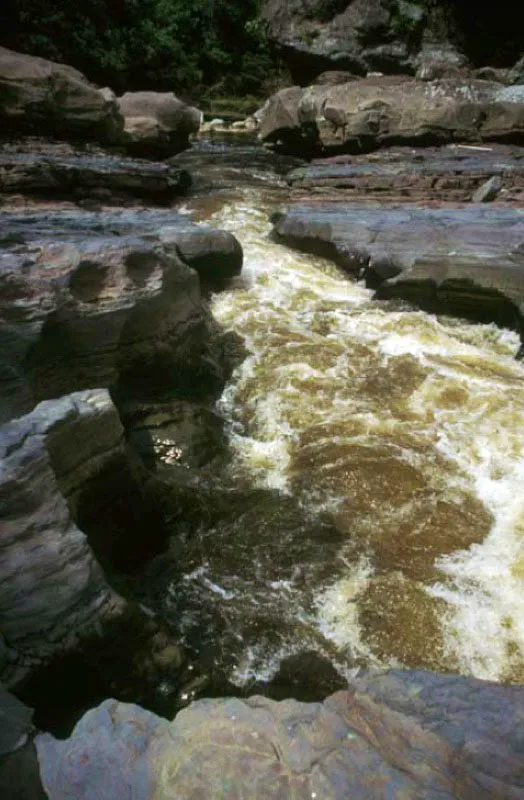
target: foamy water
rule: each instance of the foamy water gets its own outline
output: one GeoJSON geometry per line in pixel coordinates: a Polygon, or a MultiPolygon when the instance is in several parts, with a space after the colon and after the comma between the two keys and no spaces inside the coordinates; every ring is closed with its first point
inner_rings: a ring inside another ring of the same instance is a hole
{"type": "Polygon", "coordinates": [[[250,644],[237,668],[238,680],[275,671],[280,655],[323,640],[331,644],[342,672],[357,664],[396,665],[456,670],[479,677],[510,681],[524,681],[524,367],[514,359],[520,343],[516,334],[488,325],[475,325],[372,302],[371,292],[350,280],[324,260],[296,253],[268,240],[267,210],[260,208],[260,196],[244,191],[245,202],[225,206],[213,215],[211,222],[236,234],[245,249],[245,270],[230,291],[214,296],[212,310],[221,325],[243,336],[249,354],[224,391],[218,407],[228,422],[233,474],[247,476],[252,485],[272,489],[295,499],[306,511],[326,513],[343,536],[331,577],[324,577],[313,589],[314,599],[301,610],[300,589],[295,584],[267,586],[281,600],[293,594],[292,612],[301,618],[297,641],[287,641],[273,654],[250,644]]]}

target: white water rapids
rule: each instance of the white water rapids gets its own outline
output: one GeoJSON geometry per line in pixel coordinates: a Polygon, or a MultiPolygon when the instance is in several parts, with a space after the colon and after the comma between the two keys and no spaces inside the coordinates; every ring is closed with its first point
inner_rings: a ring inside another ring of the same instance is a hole
{"type": "MultiPolygon", "coordinates": [[[[243,275],[230,290],[213,296],[212,311],[221,325],[242,335],[249,354],[226,387],[218,406],[227,423],[234,472],[247,477],[253,486],[267,487],[295,498],[303,508],[327,513],[345,537],[335,574],[315,589],[314,610],[307,611],[308,624],[333,645],[344,667],[360,663],[435,668],[501,681],[524,681],[524,366],[515,360],[519,336],[491,325],[476,325],[373,302],[371,293],[322,259],[295,252],[270,241],[266,210],[256,190],[244,190],[242,202],[226,203],[206,221],[235,233],[246,254],[243,275]]],[[[238,669],[238,681],[249,668],[249,653],[238,669]]],[[[269,662],[257,653],[257,669],[262,672],[269,662]]],[[[279,588],[283,596],[294,591],[289,584],[279,588]]]]}

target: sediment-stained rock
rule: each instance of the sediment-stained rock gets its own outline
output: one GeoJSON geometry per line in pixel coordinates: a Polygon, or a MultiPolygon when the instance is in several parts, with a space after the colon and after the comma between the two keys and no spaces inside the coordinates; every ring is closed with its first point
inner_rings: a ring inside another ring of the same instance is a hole
{"type": "Polygon", "coordinates": [[[518,800],[524,791],[522,756],[524,687],[506,686],[448,675],[395,671],[381,675],[365,675],[351,680],[349,690],[337,692],[322,703],[275,702],[266,698],[198,700],[169,723],[138,707],[109,700],[83,717],[68,740],[59,742],[49,735],[38,735],[36,741],[42,781],[50,800],[96,800],[126,793],[140,800],[167,800],[174,797],[253,798],[322,798],[332,800],[396,797],[453,800],[459,797],[487,800],[496,797],[518,800]]]}
{"type": "Polygon", "coordinates": [[[379,298],[404,298],[429,311],[453,314],[481,321],[492,321],[521,331],[524,306],[524,214],[518,209],[470,205],[464,208],[382,207],[337,204],[321,206],[297,206],[275,218],[275,233],[281,241],[306,251],[321,253],[335,260],[353,275],[363,278],[376,290],[379,298]]]}
{"type": "Polygon", "coordinates": [[[174,396],[200,394],[219,386],[226,371],[222,360],[221,337],[202,300],[199,276],[188,264],[193,263],[214,286],[241,271],[241,251],[233,236],[192,226],[185,218],[166,212],[130,212],[99,214],[66,212],[0,215],[0,320],[2,398],[0,418],[5,420],[30,410],[36,402],[86,388],[131,385],[146,393],[155,385],[169,386],[174,396]],[[199,245],[190,249],[193,232],[199,245]]]}
{"type": "Polygon", "coordinates": [[[75,138],[108,142],[118,141],[122,137],[123,120],[114,98],[90,83],[83,74],[71,67],[0,47],[0,122],[3,135],[21,133],[53,136],[59,139],[75,138]]]}

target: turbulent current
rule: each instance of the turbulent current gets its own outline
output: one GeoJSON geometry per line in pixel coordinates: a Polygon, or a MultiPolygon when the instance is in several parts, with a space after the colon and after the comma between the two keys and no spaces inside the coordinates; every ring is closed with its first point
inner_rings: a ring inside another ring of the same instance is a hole
{"type": "Polygon", "coordinates": [[[341,674],[361,665],[418,667],[445,670],[503,681],[524,681],[524,366],[514,359],[520,343],[516,334],[490,325],[476,325],[374,301],[371,292],[322,259],[295,252],[271,241],[263,193],[253,188],[241,190],[233,201],[226,197],[204,216],[207,222],[233,231],[242,243],[246,257],[243,275],[230,290],[213,296],[212,310],[220,325],[241,335],[248,353],[228,384],[217,406],[226,423],[229,447],[228,480],[253,492],[253,504],[240,509],[235,520],[202,533],[179,587],[200,600],[185,612],[187,631],[208,603],[208,620],[224,638],[230,681],[238,686],[273,675],[284,657],[312,650],[328,658],[341,674]]]}

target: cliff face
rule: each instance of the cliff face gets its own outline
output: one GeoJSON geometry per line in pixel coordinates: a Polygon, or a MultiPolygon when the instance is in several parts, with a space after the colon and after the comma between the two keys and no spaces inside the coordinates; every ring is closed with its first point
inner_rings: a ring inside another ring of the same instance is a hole
{"type": "Polygon", "coordinates": [[[342,69],[359,74],[377,70],[390,73],[413,73],[423,64],[436,62],[459,66],[469,63],[473,65],[512,66],[518,58],[522,48],[515,33],[520,27],[524,11],[512,9],[507,1],[481,11],[477,5],[464,0],[453,2],[446,0],[333,0],[324,3],[318,0],[266,0],[262,9],[262,18],[267,22],[269,35],[286,61],[296,82],[306,84],[323,70],[342,69]]]}

